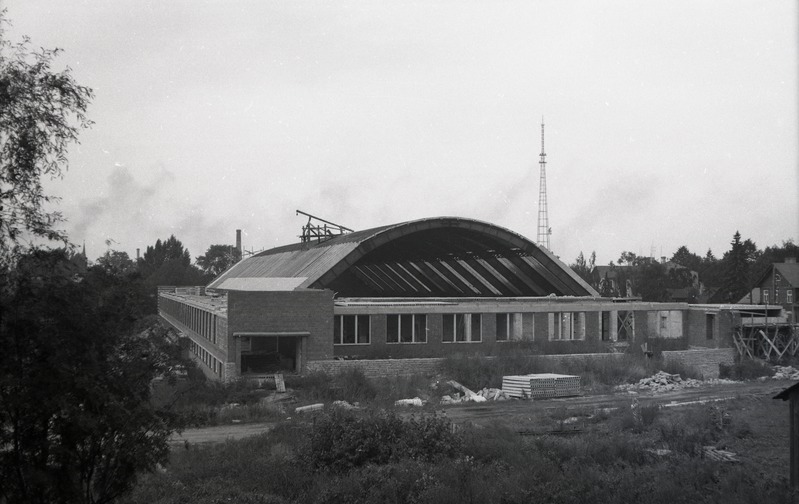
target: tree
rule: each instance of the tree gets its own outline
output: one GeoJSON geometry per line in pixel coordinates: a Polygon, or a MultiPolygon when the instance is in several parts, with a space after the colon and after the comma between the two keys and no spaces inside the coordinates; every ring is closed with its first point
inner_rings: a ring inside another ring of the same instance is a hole
{"type": "Polygon", "coordinates": [[[167,439],[178,426],[177,418],[150,405],[150,383],[156,375],[167,373],[178,357],[157,327],[137,328],[138,313],[131,311],[125,281],[96,266],[82,271],[65,250],[35,250],[20,258],[8,276],[9,288],[0,293],[0,308],[5,313],[0,324],[0,442],[0,502],[61,502],[110,503],[132,487],[139,472],[153,470],[158,463],[165,463],[169,452],[167,439]]]}
{"type": "Polygon", "coordinates": [[[97,259],[97,266],[103,269],[108,274],[114,276],[123,276],[128,275],[135,271],[136,265],[129,257],[127,253],[123,251],[108,250],[104,255],[97,259]]]}
{"type": "Polygon", "coordinates": [[[582,252],[581,251],[573,264],[569,267],[582,278],[586,283],[590,284],[594,283],[592,276],[595,265],[596,256],[595,251],[592,254],[589,261],[587,263],[582,252]]]}
{"type": "Polygon", "coordinates": [[[619,266],[626,265],[630,266],[638,264],[639,258],[635,253],[627,251],[623,251],[620,256],[617,262],[619,266]]]}
{"type": "Polygon", "coordinates": [[[175,236],[171,235],[167,240],[161,242],[159,238],[154,246],[148,246],[138,264],[144,283],[152,289],[159,285],[198,285],[206,283],[207,279],[199,269],[191,264],[191,254],[175,236]]]}
{"type": "Polygon", "coordinates": [[[671,262],[678,264],[689,269],[690,270],[698,272],[701,270],[702,262],[702,258],[695,254],[691,253],[686,246],[682,246],[672,255],[671,262]]]}
{"type": "Polygon", "coordinates": [[[734,235],[730,250],[726,252],[722,260],[724,264],[724,275],[723,296],[724,302],[736,302],[748,292],[749,286],[750,267],[757,257],[759,253],[755,244],[749,239],[742,242],[740,233],[737,230],[734,235]]]}
{"type": "Polygon", "coordinates": [[[189,252],[183,245],[173,234],[168,239],[162,242],[159,238],[153,246],[148,246],[145,251],[141,260],[141,265],[145,275],[150,274],[159,268],[165,263],[169,261],[174,261],[179,265],[186,267],[191,266],[191,256],[189,252]]]}
{"type": "Polygon", "coordinates": [[[210,277],[215,278],[234,264],[240,259],[240,255],[238,249],[231,245],[214,244],[210,246],[204,255],[197,257],[196,261],[198,266],[210,277]]]}
{"type": "Polygon", "coordinates": [[[68,166],[66,155],[68,146],[77,140],[79,132],[91,125],[85,114],[92,96],[92,89],[76,84],[69,68],[57,73],[51,67],[60,50],[33,50],[27,37],[20,43],[12,43],[4,37],[3,25],[8,23],[4,16],[4,12],[0,12],[0,264],[6,264],[13,260],[14,250],[21,239],[32,240],[38,238],[66,242],[66,234],[55,227],[63,220],[61,213],[45,209],[46,204],[58,199],[43,192],[42,177],[61,178],[68,166]]]}

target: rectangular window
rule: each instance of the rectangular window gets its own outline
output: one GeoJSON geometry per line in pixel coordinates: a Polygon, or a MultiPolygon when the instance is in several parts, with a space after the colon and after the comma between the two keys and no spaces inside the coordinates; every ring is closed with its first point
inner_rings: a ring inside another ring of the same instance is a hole
{"type": "Polygon", "coordinates": [[[509,321],[510,317],[509,314],[503,313],[498,313],[496,316],[496,341],[508,341],[510,332],[509,327],[509,321]]]}
{"type": "Polygon", "coordinates": [[[763,303],[767,305],[768,303],[769,305],[769,289],[763,289],[763,303]]]}
{"type": "Polygon", "coordinates": [[[370,319],[368,315],[338,315],[334,317],[334,345],[370,344],[370,319]]]}
{"type": "Polygon", "coordinates": [[[585,313],[581,312],[562,312],[558,313],[552,313],[548,314],[549,330],[549,340],[554,341],[582,340],[585,339],[585,313]]]}
{"type": "Polygon", "coordinates": [[[715,327],[715,315],[711,314],[706,314],[706,339],[711,341],[714,337],[715,327]]]}
{"type": "Polygon", "coordinates": [[[479,342],[482,340],[481,327],[481,314],[445,314],[443,317],[443,329],[442,342],[479,342]]]}
{"type": "Polygon", "coordinates": [[[386,339],[387,343],[427,343],[427,330],[426,315],[422,314],[404,314],[402,315],[387,315],[387,330],[386,339]]]}
{"type": "Polygon", "coordinates": [[[498,313],[496,320],[496,341],[522,340],[522,336],[523,318],[521,313],[498,313]]]}
{"type": "Polygon", "coordinates": [[[774,303],[777,304],[779,303],[779,290],[776,286],[774,290],[774,303]]]}
{"type": "Polygon", "coordinates": [[[793,291],[791,288],[787,288],[789,289],[786,289],[786,303],[791,304],[793,303],[793,291]]]}

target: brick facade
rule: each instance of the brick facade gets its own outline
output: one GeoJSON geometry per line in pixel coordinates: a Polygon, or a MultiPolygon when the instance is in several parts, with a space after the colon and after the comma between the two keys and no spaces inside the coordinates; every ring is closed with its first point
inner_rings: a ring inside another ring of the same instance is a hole
{"type": "MultiPolygon", "coordinates": [[[[333,358],[333,292],[328,290],[298,290],[274,292],[249,292],[229,291],[227,302],[228,317],[227,330],[227,345],[231,350],[237,348],[237,335],[252,334],[296,335],[301,338],[299,371],[304,364],[311,361],[333,358]]],[[[239,353],[237,350],[228,352],[231,359],[235,359],[239,353]]]]}

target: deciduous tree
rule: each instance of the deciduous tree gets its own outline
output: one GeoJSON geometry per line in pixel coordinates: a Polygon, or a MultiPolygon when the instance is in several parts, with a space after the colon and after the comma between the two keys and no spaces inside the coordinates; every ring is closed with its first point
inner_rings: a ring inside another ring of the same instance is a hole
{"type": "Polygon", "coordinates": [[[44,177],[57,178],[62,176],[68,165],[66,154],[70,144],[77,142],[79,132],[92,124],[85,114],[92,96],[92,90],[75,82],[70,70],[55,71],[52,66],[60,50],[32,49],[28,38],[19,43],[13,43],[5,37],[6,18],[0,11],[0,262],[7,263],[13,260],[13,252],[21,240],[31,241],[40,238],[66,242],[66,233],[56,228],[63,219],[60,213],[46,208],[46,204],[58,198],[45,194],[42,183],[44,177]]]}
{"type": "Polygon", "coordinates": [[[124,280],[96,266],[82,271],[64,250],[35,250],[20,258],[9,274],[9,287],[0,296],[0,308],[4,313],[0,327],[0,447],[0,502],[28,503],[110,503],[132,487],[138,473],[154,469],[157,463],[164,463],[168,455],[168,437],[178,425],[176,418],[149,405],[150,383],[156,375],[167,372],[176,359],[156,325],[143,330],[135,326],[139,316],[128,301],[128,288],[124,280]]]}
{"type": "Polygon", "coordinates": [[[215,244],[210,246],[204,255],[197,257],[196,261],[198,266],[210,277],[215,277],[219,275],[237,262],[240,258],[238,250],[234,246],[230,245],[215,244]]]}

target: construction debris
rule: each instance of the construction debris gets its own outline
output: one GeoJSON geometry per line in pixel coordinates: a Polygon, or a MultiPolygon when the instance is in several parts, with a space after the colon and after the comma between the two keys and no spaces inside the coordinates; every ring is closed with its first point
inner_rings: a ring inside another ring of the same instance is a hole
{"type": "Polygon", "coordinates": [[[468,399],[467,400],[475,402],[482,402],[486,401],[486,398],[479,395],[454,380],[447,381],[447,383],[454,388],[463,392],[468,399]]]}
{"type": "Polygon", "coordinates": [[[701,386],[704,382],[694,379],[682,379],[679,374],[671,374],[661,371],[650,377],[641,379],[637,384],[625,384],[617,386],[616,390],[635,392],[636,391],[667,392],[689,388],[693,388],[701,386]]]}
{"type": "Polygon", "coordinates": [[[716,448],[712,446],[704,446],[702,451],[705,457],[709,459],[721,462],[737,463],[740,462],[735,453],[725,450],[721,450],[716,448]]]}
{"type": "Polygon", "coordinates": [[[508,400],[509,398],[508,394],[504,391],[500,389],[492,388],[484,388],[476,395],[483,397],[488,401],[508,400]]]}
{"type": "Polygon", "coordinates": [[[310,404],[312,405],[303,406],[295,408],[295,413],[304,413],[318,411],[322,410],[324,407],[323,403],[310,404]]]}
{"type": "Polygon", "coordinates": [[[796,369],[790,366],[774,366],[775,374],[772,378],[776,380],[784,380],[788,379],[793,380],[799,380],[799,370],[796,369]]]}
{"type": "Polygon", "coordinates": [[[349,402],[342,400],[336,400],[331,404],[331,408],[332,407],[340,408],[346,410],[351,410],[360,409],[360,407],[357,403],[354,405],[349,403],[349,402]]]}
{"type": "Polygon", "coordinates": [[[420,407],[424,405],[424,401],[418,397],[410,399],[402,399],[395,401],[395,405],[400,406],[416,406],[420,407]]]}
{"type": "Polygon", "coordinates": [[[495,401],[508,400],[509,396],[503,390],[494,388],[485,388],[477,393],[472,392],[473,395],[463,394],[443,395],[439,403],[443,405],[453,404],[457,404],[465,402],[474,402],[495,401]]]}

